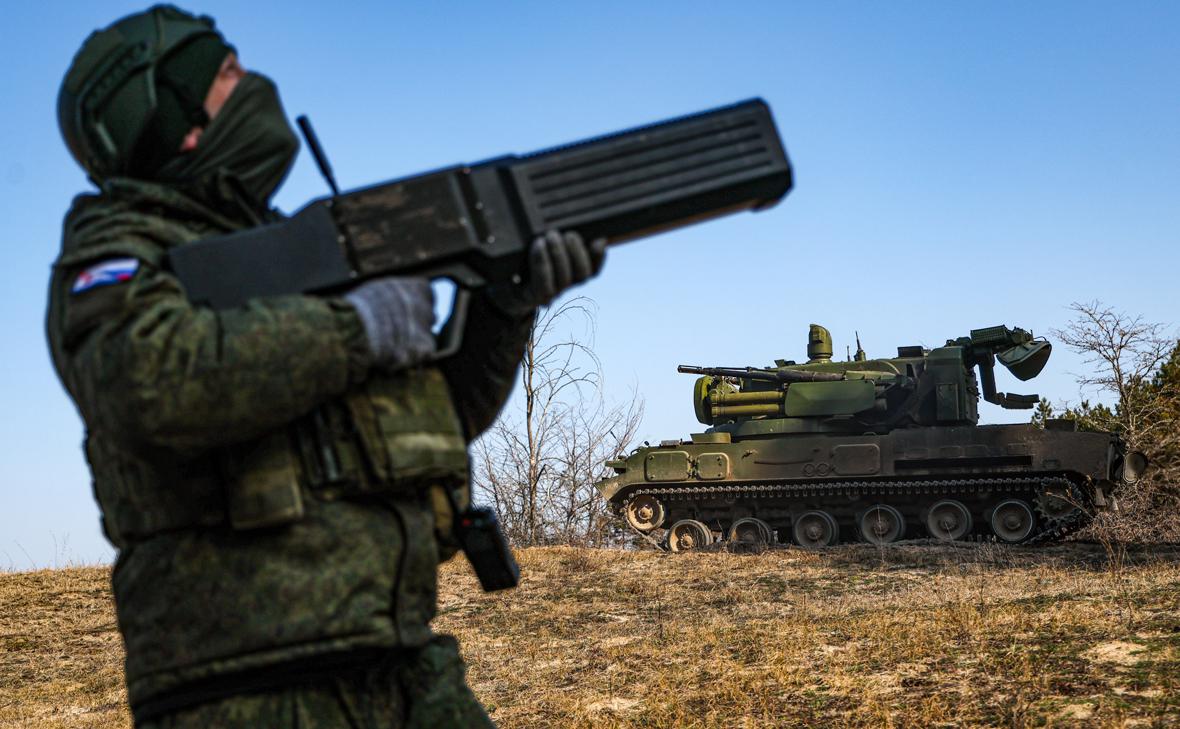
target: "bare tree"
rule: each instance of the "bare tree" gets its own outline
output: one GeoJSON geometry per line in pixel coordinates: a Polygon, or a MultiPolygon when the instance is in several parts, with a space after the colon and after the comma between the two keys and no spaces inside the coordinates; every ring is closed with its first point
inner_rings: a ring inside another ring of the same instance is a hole
{"type": "Polygon", "coordinates": [[[634,437],[642,417],[642,403],[633,398],[624,405],[608,406],[601,392],[599,362],[593,351],[594,306],[592,300],[580,296],[555,308],[543,310],[533,326],[522,363],[519,407],[513,402],[474,446],[473,479],[477,494],[493,505],[511,541],[519,545],[554,543],[601,543],[607,532],[605,507],[593,484],[605,475],[603,461],[626,447],[634,437]],[[580,325],[582,334],[569,334],[580,325]]]}
{"type": "MultiPolygon", "coordinates": [[[[1078,406],[1065,406],[1061,415],[1078,421],[1082,428],[1117,432],[1133,450],[1145,452],[1154,465],[1146,478],[1120,495],[1124,508],[1121,514],[1107,515],[1096,524],[1100,537],[1141,540],[1180,538],[1180,520],[1176,516],[1176,507],[1180,505],[1180,490],[1176,489],[1180,473],[1180,341],[1166,333],[1166,326],[1122,313],[1098,301],[1071,304],[1075,317],[1064,329],[1052,331],[1054,336],[1082,356],[1090,372],[1075,376],[1082,389],[1114,399],[1114,407],[1082,401],[1078,406]]],[[[1033,422],[1053,415],[1053,408],[1044,401],[1033,422]]]]}
{"type": "Polygon", "coordinates": [[[610,516],[605,502],[593,485],[610,473],[604,462],[626,449],[635,437],[642,418],[644,404],[633,396],[624,404],[608,407],[599,396],[566,409],[563,413],[560,444],[554,455],[560,467],[556,480],[558,488],[553,501],[555,518],[551,526],[554,538],[565,543],[600,544],[606,541],[610,516]]]}
{"type": "Polygon", "coordinates": [[[1070,306],[1076,317],[1063,329],[1053,331],[1053,335],[1064,344],[1082,355],[1084,362],[1092,368],[1088,374],[1075,375],[1081,388],[1113,396],[1117,403],[1114,410],[1103,408],[1097,417],[1110,420],[1100,424],[1105,429],[1120,433],[1132,448],[1150,448],[1173,444],[1177,438],[1176,404],[1180,395],[1170,383],[1163,387],[1158,386],[1156,376],[1176,345],[1176,339],[1165,335],[1165,324],[1144,322],[1141,316],[1130,316],[1097,301],[1086,303],[1074,303],[1070,306]]]}

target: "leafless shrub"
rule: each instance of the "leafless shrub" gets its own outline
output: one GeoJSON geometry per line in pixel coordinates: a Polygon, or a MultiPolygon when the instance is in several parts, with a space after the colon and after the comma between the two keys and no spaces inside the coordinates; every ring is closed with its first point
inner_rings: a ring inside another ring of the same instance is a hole
{"type": "MultiPolygon", "coordinates": [[[[1130,316],[1098,301],[1071,304],[1075,317],[1064,329],[1052,331],[1058,340],[1081,355],[1089,370],[1075,376],[1082,391],[1115,400],[1114,408],[1084,400],[1075,406],[1064,405],[1058,415],[1078,420],[1082,428],[1117,432],[1126,442],[1129,449],[1143,451],[1154,464],[1147,477],[1135,485],[1123,488],[1119,498],[1121,508],[1118,512],[1101,514],[1086,535],[1104,541],[1170,541],[1180,539],[1180,433],[1180,341],[1166,332],[1165,324],[1147,322],[1140,316],[1130,316]]],[[[1047,414],[1052,414],[1052,407],[1043,406],[1047,414]]]]}
{"type": "Polygon", "coordinates": [[[612,522],[594,484],[606,475],[605,460],[626,449],[634,438],[643,414],[643,402],[634,397],[622,404],[608,404],[601,393],[599,364],[593,350],[594,303],[581,296],[542,313],[535,322],[527,345],[521,373],[521,408],[509,408],[474,447],[473,480],[477,494],[493,504],[511,541],[517,545],[560,544],[603,545],[612,539],[612,522]],[[582,335],[568,333],[582,324],[582,335]]]}

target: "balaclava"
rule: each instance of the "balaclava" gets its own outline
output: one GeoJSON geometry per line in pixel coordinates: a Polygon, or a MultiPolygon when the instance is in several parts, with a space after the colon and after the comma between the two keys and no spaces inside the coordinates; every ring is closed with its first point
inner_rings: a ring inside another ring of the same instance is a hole
{"type": "Polygon", "coordinates": [[[246,194],[245,202],[256,210],[263,210],[291,168],[299,148],[299,142],[286,117],[275,84],[268,78],[256,73],[247,73],[238,83],[224,106],[204,130],[194,150],[175,156],[153,175],[153,179],[180,187],[197,197],[215,203],[234,191],[246,194]]]}

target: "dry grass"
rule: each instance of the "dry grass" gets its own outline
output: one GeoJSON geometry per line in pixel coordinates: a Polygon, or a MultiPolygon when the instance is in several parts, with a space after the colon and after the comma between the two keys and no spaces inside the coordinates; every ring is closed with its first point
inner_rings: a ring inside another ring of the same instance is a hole
{"type": "MultiPolygon", "coordinates": [[[[1072,544],[1036,550],[992,547],[844,547],[819,554],[783,549],[757,555],[682,555],[561,548],[529,549],[518,553],[525,575],[521,588],[505,595],[482,595],[461,559],[443,569],[439,630],[458,634],[470,666],[470,681],[501,727],[1024,726],[1180,726],[1180,547],[1118,549],[1072,544]]],[[[128,726],[119,671],[120,651],[107,596],[105,569],[1,575],[0,726],[128,726]]]]}
{"type": "Polygon", "coordinates": [[[130,715],[126,708],[122,671],[123,654],[109,591],[109,570],[105,568],[75,568],[0,575],[0,727],[77,728],[130,726],[130,715]]]}

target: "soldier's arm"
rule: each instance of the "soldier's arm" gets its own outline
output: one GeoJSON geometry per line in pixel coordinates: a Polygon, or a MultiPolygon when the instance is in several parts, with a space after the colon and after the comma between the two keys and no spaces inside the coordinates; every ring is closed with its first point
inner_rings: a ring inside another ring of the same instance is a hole
{"type": "Polygon", "coordinates": [[[474,440],[492,424],[512,391],[536,311],[512,315],[504,313],[489,300],[486,292],[480,292],[472,301],[460,351],[454,356],[442,362],[440,366],[447,379],[454,403],[468,441],[474,440]]]}
{"type": "Polygon", "coordinates": [[[134,442],[188,453],[249,439],[293,420],[366,376],[370,362],[365,334],[354,308],[342,300],[292,296],[253,301],[245,307],[223,311],[191,306],[173,275],[142,262],[129,281],[71,294],[78,273],[65,270],[54,282],[62,288],[57,324],[63,330],[63,374],[92,428],[96,425],[134,442]]]}

